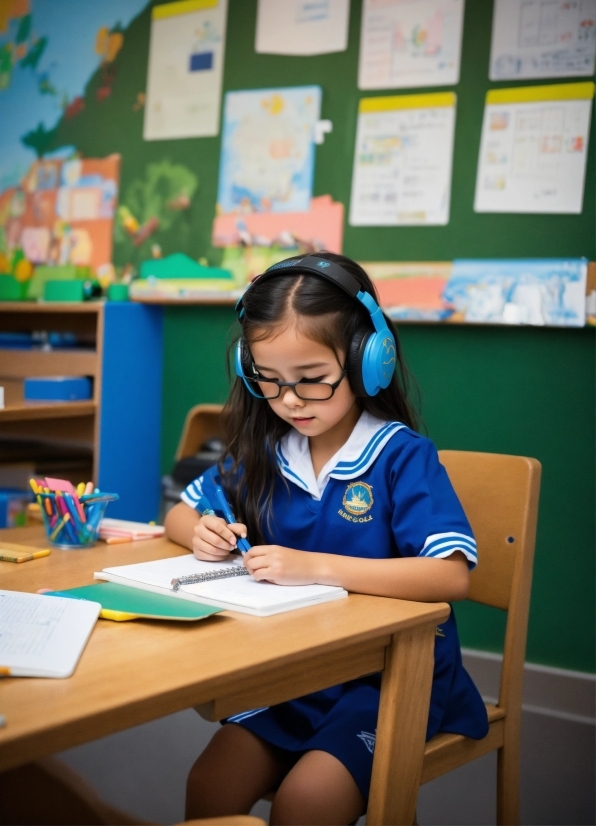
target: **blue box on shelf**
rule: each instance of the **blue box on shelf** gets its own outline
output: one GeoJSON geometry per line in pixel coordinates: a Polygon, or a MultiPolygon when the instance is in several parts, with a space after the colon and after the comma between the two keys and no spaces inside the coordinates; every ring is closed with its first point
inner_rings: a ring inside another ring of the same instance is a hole
{"type": "Polygon", "coordinates": [[[26,401],[73,401],[88,400],[92,398],[92,384],[91,379],[87,377],[65,376],[57,376],[55,377],[43,377],[25,378],[24,383],[24,397],[26,401]]]}
{"type": "Polygon", "coordinates": [[[33,501],[33,495],[28,491],[9,488],[0,488],[0,528],[7,528],[20,527],[26,525],[27,505],[33,501]]]}

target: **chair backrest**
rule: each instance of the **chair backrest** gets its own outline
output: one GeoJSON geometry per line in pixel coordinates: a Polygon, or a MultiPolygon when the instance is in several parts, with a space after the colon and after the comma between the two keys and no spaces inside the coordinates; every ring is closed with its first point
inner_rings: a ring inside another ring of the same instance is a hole
{"type": "Polygon", "coordinates": [[[508,610],[499,701],[499,706],[521,705],[521,697],[538,507],[541,467],[537,460],[520,456],[444,450],[439,455],[469,519],[477,541],[479,564],[470,577],[469,600],[508,610]]]}
{"type": "Polygon", "coordinates": [[[217,404],[198,404],[188,412],[176,454],[177,460],[196,454],[203,444],[208,438],[222,435],[220,420],[223,405],[217,404]]]}

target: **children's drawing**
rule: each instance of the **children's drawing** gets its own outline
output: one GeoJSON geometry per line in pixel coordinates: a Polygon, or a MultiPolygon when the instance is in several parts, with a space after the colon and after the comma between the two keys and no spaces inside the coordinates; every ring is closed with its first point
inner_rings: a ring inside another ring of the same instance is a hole
{"type": "MultiPolygon", "coordinates": [[[[198,185],[198,180],[195,174],[185,166],[165,161],[147,165],[144,178],[133,181],[125,190],[118,209],[118,218],[115,229],[115,243],[123,246],[129,258],[133,252],[133,248],[139,248],[158,231],[166,232],[180,220],[182,214],[190,207],[192,199],[198,185]]],[[[139,261],[150,254],[149,249],[141,249],[139,261]]]]}
{"type": "Polygon", "coordinates": [[[39,160],[34,162],[16,187],[7,187],[0,195],[0,241],[4,247],[3,251],[9,258],[21,249],[28,262],[35,264],[72,264],[91,267],[95,270],[111,262],[113,220],[118,191],[120,155],[112,155],[103,159],[39,160]]]}
{"type": "Polygon", "coordinates": [[[526,324],[540,326],[584,326],[586,314],[586,291],[587,261],[583,259],[571,260],[559,259],[529,260],[512,260],[454,261],[452,275],[443,293],[444,300],[452,306],[456,315],[466,322],[483,323],[526,324]]]}
{"type": "Polygon", "coordinates": [[[266,212],[307,212],[310,204],[314,169],[314,125],[319,120],[321,104],[321,88],[317,86],[231,92],[226,95],[217,206],[219,214],[266,212]]]}

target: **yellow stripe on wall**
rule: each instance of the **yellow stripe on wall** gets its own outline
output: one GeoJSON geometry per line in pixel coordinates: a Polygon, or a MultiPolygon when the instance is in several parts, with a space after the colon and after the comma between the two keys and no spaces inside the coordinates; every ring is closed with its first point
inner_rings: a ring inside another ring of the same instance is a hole
{"type": "Polygon", "coordinates": [[[177,2],[155,6],[152,10],[152,19],[163,19],[190,13],[207,9],[217,7],[219,0],[177,0],[177,2]]]}
{"type": "Polygon", "coordinates": [[[386,111],[402,109],[412,109],[436,107],[453,107],[456,103],[456,94],[452,92],[436,93],[362,98],[359,103],[359,112],[362,113],[386,111]]]}
{"type": "Polygon", "coordinates": [[[494,89],[487,92],[486,99],[486,104],[500,104],[524,102],[537,102],[551,100],[574,100],[591,99],[594,95],[596,85],[592,82],[580,82],[574,83],[511,88],[503,89],[494,89]]]}

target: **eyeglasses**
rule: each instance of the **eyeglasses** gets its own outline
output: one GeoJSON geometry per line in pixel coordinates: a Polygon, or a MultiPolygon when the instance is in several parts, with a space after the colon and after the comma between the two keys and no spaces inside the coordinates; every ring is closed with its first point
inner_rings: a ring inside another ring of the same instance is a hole
{"type": "Polygon", "coordinates": [[[304,379],[297,382],[283,382],[273,379],[255,378],[255,376],[244,376],[251,386],[255,394],[264,399],[271,400],[279,398],[283,387],[289,387],[299,399],[307,401],[326,400],[331,398],[346,375],[346,369],[344,368],[338,380],[333,383],[311,381],[304,379]]]}

